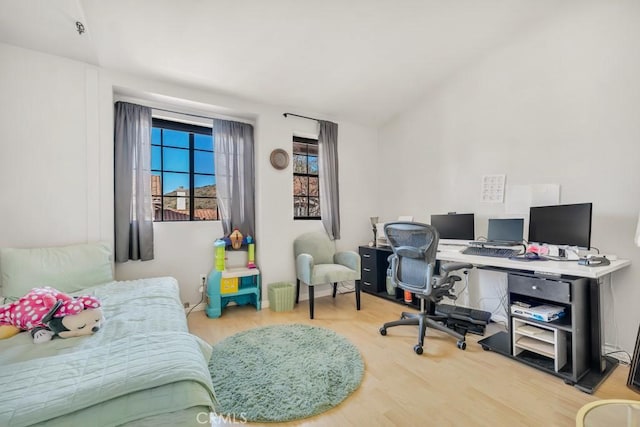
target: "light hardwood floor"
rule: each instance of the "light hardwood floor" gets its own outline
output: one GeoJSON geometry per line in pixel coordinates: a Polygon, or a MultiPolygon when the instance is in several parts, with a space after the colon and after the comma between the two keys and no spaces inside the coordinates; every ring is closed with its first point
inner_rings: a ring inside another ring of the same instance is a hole
{"type": "Polygon", "coordinates": [[[309,320],[307,301],[303,301],[290,312],[275,313],[268,308],[258,311],[252,306],[226,307],[219,319],[208,319],[203,311],[193,312],[188,318],[190,331],[212,344],[245,329],[274,324],[299,323],[329,328],[347,338],[359,348],[365,363],[365,373],[361,386],[340,405],[318,416],[284,424],[290,426],[407,426],[421,424],[431,426],[574,426],[577,409],[585,404],[598,399],[621,398],[640,400],[640,395],[625,387],[629,367],[620,365],[592,396],[564,383],[561,379],[481,348],[477,341],[483,337],[467,334],[467,348],[464,352],[457,348],[455,339],[438,331],[428,330],[423,355],[419,356],[412,351],[417,339],[417,327],[405,326],[389,328],[387,336],[381,336],[378,331],[383,322],[396,319],[406,307],[366,294],[362,294],[362,310],[356,312],[354,293],[337,295],[335,300],[329,296],[316,299],[315,320],[309,320]]]}

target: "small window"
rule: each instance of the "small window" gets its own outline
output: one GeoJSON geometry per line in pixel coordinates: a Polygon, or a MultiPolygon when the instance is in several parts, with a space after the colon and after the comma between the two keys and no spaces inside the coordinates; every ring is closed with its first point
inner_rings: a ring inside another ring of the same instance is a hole
{"type": "Polygon", "coordinates": [[[318,141],[314,139],[303,138],[293,136],[293,193],[294,219],[321,219],[320,207],[318,156],[318,141]]]}
{"type": "Polygon", "coordinates": [[[214,145],[211,128],[153,118],[152,130],[151,180],[154,221],[185,221],[218,220],[219,216],[217,207],[214,156],[214,145]]]}

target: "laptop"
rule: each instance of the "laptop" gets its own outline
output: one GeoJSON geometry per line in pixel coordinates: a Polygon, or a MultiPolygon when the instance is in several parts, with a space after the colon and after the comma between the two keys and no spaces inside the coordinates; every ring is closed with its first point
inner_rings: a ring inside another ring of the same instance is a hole
{"type": "Polygon", "coordinates": [[[509,246],[521,245],[523,241],[524,219],[520,218],[510,218],[506,219],[488,219],[488,233],[486,241],[474,241],[470,243],[473,245],[509,246]]]}

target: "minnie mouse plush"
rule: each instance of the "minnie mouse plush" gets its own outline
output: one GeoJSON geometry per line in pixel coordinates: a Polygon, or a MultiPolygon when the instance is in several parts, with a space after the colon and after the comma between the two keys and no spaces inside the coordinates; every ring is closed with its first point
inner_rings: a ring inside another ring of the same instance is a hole
{"type": "Polygon", "coordinates": [[[51,340],[55,335],[64,338],[93,334],[99,330],[103,317],[99,300],[92,296],[82,296],[75,298],[49,287],[32,289],[27,295],[12,303],[0,307],[0,325],[12,325],[22,330],[30,330],[35,343],[41,343],[51,340]]]}

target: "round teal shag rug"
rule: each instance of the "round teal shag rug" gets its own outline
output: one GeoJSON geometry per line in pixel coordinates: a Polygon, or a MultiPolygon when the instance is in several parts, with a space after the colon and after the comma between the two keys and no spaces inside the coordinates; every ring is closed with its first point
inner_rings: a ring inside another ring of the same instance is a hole
{"type": "Polygon", "coordinates": [[[217,404],[215,411],[218,415],[233,416],[237,419],[259,422],[283,422],[309,417],[325,411],[337,405],[359,387],[364,373],[364,363],[358,349],[346,339],[329,329],[298,324],[287,324],[262,327],[241,332],[225,339],[213,347],[213,353],[209,363],[217,404]]]}

